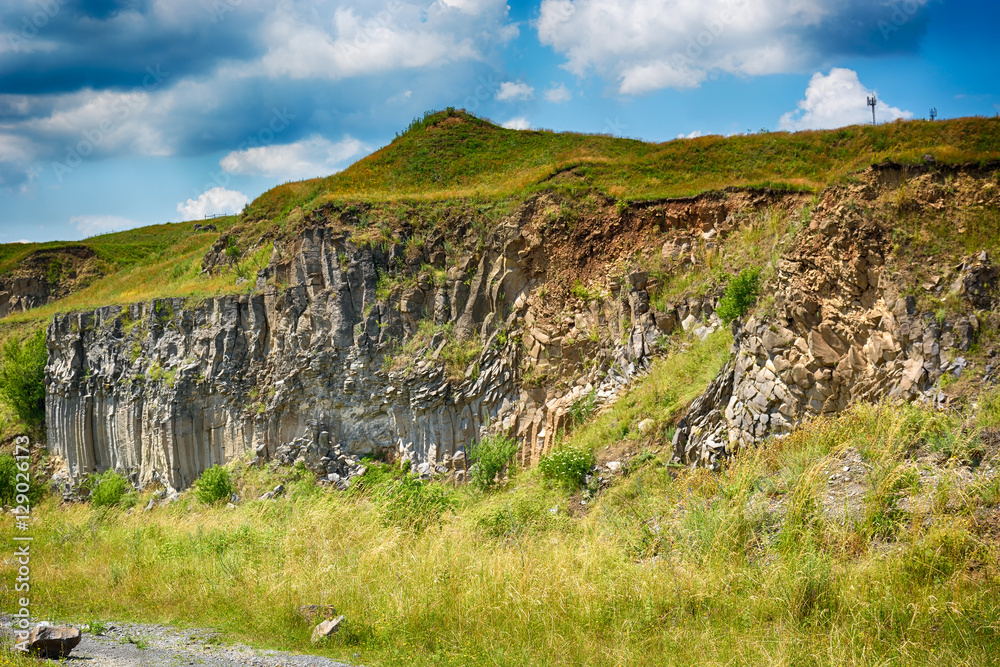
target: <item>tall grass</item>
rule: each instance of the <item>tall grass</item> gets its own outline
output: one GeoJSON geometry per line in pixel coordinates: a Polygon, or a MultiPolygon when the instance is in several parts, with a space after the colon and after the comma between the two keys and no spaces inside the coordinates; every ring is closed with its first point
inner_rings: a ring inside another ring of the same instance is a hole
{"type": "MultiPolygon", "coordinates": [[[[816,419],[785,438],[744,450],[718,472],[682,469],[669,464],[670,450],[647,458],[610,488],[598,493],[581,514],[574,490],[544,484],[538,469],[520,473],[501,494],[420,481],[376,464],[346,493],[322,490],[304,470],[232,467],[234,488],[242,498],[255,498],[281,481],[287,492],[275,500],[206,506],[190,495],[148,512],[46,502],[37,508],[32,557],[33,600],[42,615],[73,620],[107,619],[215,626],[229,637],[263,646],[317,652],[365,664],[617,665],[710,664],[827,665],[993,664],[1000,649],[1000,562],[997,545],[979,517],[996,509],[996,494],[988,479],[965,491],[947,482],[922,490],[911,453],[962,424],[921,407],[859,406],[838,416],[816,419]],[[850,449],[866,461],[868,493],[856,500],[858,512],[833,512],[826,494],[827,472],[850,449]],[[333,604],[347,619],[339,634],[318,647],[309,643],[311,628],[294,613],[301,604],[333,604]],[[913,492],[933,494],[932,505],[903,502],[913,492]]],[[[569,438],[571,445],[587,452],[633,434],[636,420],[650,417],[662,427],[645,436],[667,440],[666,424],[723,364],[731,339],[722,331],[687,352],[663,359],[611,408],[586,420],[569,438]]],[[[10,580],[13,565],[4,560],[0,576],[10,580]]],[[[4,515],[1,533],[13,533],[11,517],[4,515]]],[[[9,604],[13,592],[6,588],[0,604],[9,604]]]]}

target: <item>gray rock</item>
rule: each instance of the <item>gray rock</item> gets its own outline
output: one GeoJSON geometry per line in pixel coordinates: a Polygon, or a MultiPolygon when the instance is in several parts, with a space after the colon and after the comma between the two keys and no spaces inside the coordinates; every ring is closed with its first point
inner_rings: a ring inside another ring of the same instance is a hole
{"type": "Polygon", "coordinates": [[[28,646],[29,652],[46,658],[58,659],[67,657],[70,653],[81,641],[81,633],[79,629],[68,626],[54,626],[46,624],[39,624],[30,633],[28,639],[28,646]]]}
{"type": "Polygon", "coordinates": [[[325,638],[329,637],[337,632],[345,617],[341,615],[333,619],[329,619],[322,622],[315,626],[311,638],[311,642],[315,644],[325,638]]]}

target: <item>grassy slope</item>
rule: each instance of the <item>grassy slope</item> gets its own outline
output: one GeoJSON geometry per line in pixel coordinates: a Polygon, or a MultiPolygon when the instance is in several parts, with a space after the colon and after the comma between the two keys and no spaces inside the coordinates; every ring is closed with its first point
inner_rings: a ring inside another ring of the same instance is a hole
{"type": "Polygon", "coordinates": [[[783,132],[729,137],[711,136],[656,144],[601,135],[508,130],[459,112],[454,117],[443,111],[414,124],[394,142],[333,176],[280,186],[262,195],[251,205],[256,217],[277,217],[297,204],[309,208],[327,201],[380,201],[415,198],[433,199],[517,196],[554,184],[549,179],[561,171],[577,166],[573,188],[591,187],[612,196],[631,199],[683,196],[730,186],[769,184],[818,188],[872,163],[890,159],[918,163],[925,153],[933,153],[940,162],[980,161],[1000,158],[1000,120],[991,118],[966,118],[933,123],[916,121],[875,126],[854,126],[832,131],[783,132]]]}
{"type": "MultiPolygon", "coordinates": [[[[998,481],[961,488],[961,456],[926,480],[909,453],[961,431],[959,420],[914,408],[862,407],[835,418],[818,420],[786,439],[740,456],[722,474],[669,467],[665,451],[590,503],[587,515],[573,514],[574,499],[565,491],[546,488],[535,471],[519,473],[509,488],[490,495],[441,487],[455,507],[422,533],[411,530],[435,505],[412,502],[390,507],[378,493],[350,494],[322,491],[296,471],[239,470],[241,496],[252,499],[282,478],[289,496],[273,502],[248,500],[234,509],[200,505],[186,493],[180,502],[148,513],[45,504],[36,515],[32,564],[33,600],[39,613],[78,621],[126,619],[215,626],[232,638],[300,651],[314,650],[362,664],[612,665],[717,664],[826,665],[994,664],[1000,648],[1000,564],[996,542],[979,520],[1000,502],[998,481]],[[855,514],[837,518],[822,509],[827,469],[850,447],[871,466],[869,488],[855,514]],[[293,613],[298,604],[332,603],[348,620],[329,645],[314,649],[307,640],[311,628],[293,613]],[[934,503],[899,511],[896,497],[930,492],[934,503]]],[[[633,392],[649,410],[675,411],[678,403],[661,399],[679,385],[695,389],[713,375],[728,339],[720,335],[686,353],[664,361],[633,392]]],[[[624,406],[594,419],[581,436],[610,420],[632,420],[634,409],[624,406]]],[[[995,400],[978,425],[997,426],[1000,404],[995,400]]],[[[4,561],[0,576],[10,581],[13,564],[4,561]]],[[[11,534],[11,517],[3,516],[0,532],[11,534]]],[[[0,602],[10,607],[10,589],[4,589],[0,602]]]]}
{"type": "MultiPolygon", "coordinates": [[[[158,225],[92,237],[80,242],[55,242],[43,244],[0,244],[0,276],[30,254],[39,250],[84,245],[94,250],[105,276],[86,287],[64,298],[28,312],[12,314],[1,321],[5,330],[18,323],[37,323],[46,321],[58,312],[92,309],[103,305],[141,301],[170,296],[206,296],[234,290],[231,276],[211,279],[200,275],[202,258],[218,237],[218,233],[192,231],[193,222],[158,225]]],[[[234,223],[234,217],[212,219],[211,223],[223,231],[234,223]]]]}

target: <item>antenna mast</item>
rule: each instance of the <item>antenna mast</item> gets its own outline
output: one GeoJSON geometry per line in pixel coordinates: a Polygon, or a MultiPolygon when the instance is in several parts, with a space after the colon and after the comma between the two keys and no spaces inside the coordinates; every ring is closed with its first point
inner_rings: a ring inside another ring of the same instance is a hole
{"type": "Polygon", "coordinates": [[[931,108],[929,114],[931,122],[935,120],[938,114],[937,109],[935,108],[931,108]]]}
{"type": "Polygon", "coordinates": [[[876,123],[875,110],[877,103],[877,98],[875,94],[867,98],[867,106],[870,106],[872,110],[872,117],[873,119],[872,124],[875,125],[876,123]]]}

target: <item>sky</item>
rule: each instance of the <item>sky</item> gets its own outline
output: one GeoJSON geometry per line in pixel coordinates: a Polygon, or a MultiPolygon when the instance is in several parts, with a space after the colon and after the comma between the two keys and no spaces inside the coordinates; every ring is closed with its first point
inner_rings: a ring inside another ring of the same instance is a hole
{"type": "Polygon", "coordinates": [[[658,142],[705,135],[836,127],[872,121],[866,98],[877,93],[877,122],[927,117],[933,107],[941,118],[1000,114],[1000,2],[990,0],[412,0],[4,0],[0,9],[0,243],[79,239],[110,231],[236,212],[261,193],[281,183],[332,174],[391,141],[415,117],[453,105],[511,128],[603,133],[658,142]]]}

